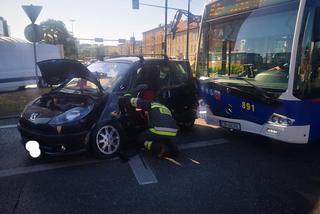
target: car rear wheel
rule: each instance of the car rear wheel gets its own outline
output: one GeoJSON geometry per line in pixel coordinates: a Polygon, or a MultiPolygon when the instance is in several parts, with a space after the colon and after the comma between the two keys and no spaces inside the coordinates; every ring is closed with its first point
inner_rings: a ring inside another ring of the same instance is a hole
{"type": "Polygon", "coordinates": [[[113,123],[105,123],[105,124],[98,126],[95,130],[93,134],[91,144],[92,142],[92,148],[94,153],[96,157],[103,159],[106,159],[111,158],[117,155],[119,151],[122,146],[124,138],[121,130],[118,125],[117,125],[113,123]]]}

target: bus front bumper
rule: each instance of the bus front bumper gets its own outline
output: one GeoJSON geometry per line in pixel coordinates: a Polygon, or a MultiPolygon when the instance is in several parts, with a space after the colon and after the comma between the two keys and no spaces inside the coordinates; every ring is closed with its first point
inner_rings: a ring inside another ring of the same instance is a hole
{"type": "Polygon", "coordinates": [[[275,125],[267,123],[262,125],[248,121],[235,119],[226,118],[217,116],[212,114],[213,115],[206,115],[206,118],[204,118],[208,124],[220,126],[230,129],[237,129],[240,131],[252,133],[262,135],[270,138],[288,143],[301,144],[307,144],[309,140],[310,125],[300,126],[283,126],[275,125]],[[230,125],[226,127],[225,123],[230,125]]]}

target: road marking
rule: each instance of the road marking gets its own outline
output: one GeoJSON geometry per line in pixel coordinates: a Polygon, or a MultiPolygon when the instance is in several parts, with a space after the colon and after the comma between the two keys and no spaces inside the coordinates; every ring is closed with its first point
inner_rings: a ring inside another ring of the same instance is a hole
{"type": "Polygon", "coordinates": [[[15,124],[12,124],[8,125],[4,125],[0,126],[0,129],[12,128],[16,128],[18,126],[15,124]]]}
{"type": "MultiPolygon", "coordinates": [[[[139,154],[129,159],[129,164],[137,180],[140,185],[144,185],[149,184],[158,183],[158,181],[152,170],[148,165],[146,161],[145,161],[139,154]]],[[[185,150],[195,148],[200,148],[205,147],[222,144],[229,143],[231,142],[225,139],[221,138],[217,139],[216,139],[208,141],[202,141],[196,142],[180,145],[177,147],[181,150],[185,150]]],[[[179,162],[178,164],[181,166],[179,162]]]]}
{"type": "MultiPolygon", "coordinates": [[[[103,160],[84,160],[82,161],[77,161],[66,163],[59,163],[43,164],[30,166],[7,169],[0,170],[0,178],[2,177],[6,177],[37,172],[52,170],[57,169],[84,165],[103,162],[103,160]]],[[[177,146],[181,150],[185,150],[195,148],[200,148],[205,147],[222,144],[229,143],[231,142],[227,140],[222,138],[212,140],[208,141],[202,141],[189,143],[177,146]]],[[[153,173],[152,171],[144,159],[140,159],[140,164],[139,161],[136,157],[132,157],[134,158],[130,158],[129,164],[135,174],[136,171],[139,174],[135,175],[139,183],[137,176],[137,175],[140,176],[139,171],[138,172],[137,166],[142,163],[144,167],[145,167],[147,171],[142,173],[142,176],[144,176],[144,174],[143,173],[151,173],[147,170],[149,170],[153,173]],[[133,169],[137,169],[135,172],[133,169]],[[132,163],[133,165],[132,167],[131,165],[132,163]]],[[[115,158],[111,160],[117,160],[120,158],[115,158]]],[[[154,177],[156,181],[157,182],[152,182],[154,183],[158,182],[155,176],[154,177]]],[[[144,178],[143,177],[141,177],[142,180],[144,178]]],[[[152,181],[152,179],[149,180],[152,181]]]]}
{"type": "Polygon", "coordinates": [[[178,146],[179,149],[181,150],[185,150],[195,148],[199,148],[211,146],[216,145],[230,143],[232,143],[226,139],[222,138],[217,138],[219,139],[215,139],[207,141],[201,141],[195,142],[179,145],[178,146]]]}
{"type": "Polygon", "coordinates": [[[2,177],[6,177],[18,175],[25,174],[50,170],[63,168],[77,166],[89,164],[98,163],[102,162],[102,160],[87,160],[83,161],[79,161],[68,163],[61,163],[45,164],[30,166],[25,167],[21,167],[9,169],[0,170],[0,178],[2,177]]]}
{"type": "Polygon", "coordinates": [[[158,181],[152,170],[148,165],[146,161],[138,154],[131,158],[130,157],[129,164],[139,184],[142,185],[157,183],[158,181]]]}

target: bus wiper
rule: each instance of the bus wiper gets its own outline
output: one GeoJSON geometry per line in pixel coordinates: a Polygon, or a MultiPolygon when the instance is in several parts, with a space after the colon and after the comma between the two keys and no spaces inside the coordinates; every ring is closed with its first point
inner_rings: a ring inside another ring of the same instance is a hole
{"type": "Polygon", "coordinates": [[[235,77],[229,76],[229,78],[233,79],[237,79],[242,80],[251,86],[258,91],[260,95],[261,95],[268,101],[275,101],[275,98],[269,95],[268,91],[267,91],[264,89],[259,87],[252,83],[248,80],[246,78],[240,77],[235,77]]]}

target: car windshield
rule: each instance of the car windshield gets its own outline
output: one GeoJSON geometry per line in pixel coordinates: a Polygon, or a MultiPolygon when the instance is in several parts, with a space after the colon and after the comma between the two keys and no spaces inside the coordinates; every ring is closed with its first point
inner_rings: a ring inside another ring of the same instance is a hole
{"type": "Polygon", "coordinates": [[[131,64],[127,63],[112,62],[108,62],[98,61],[88,66],[88,68],[91,72],[95,72],[96,73],[102,87],[105,91],[110,92],[114,89],[127,73],[129,71],[131,64]]]}
{"type": "Polygon", "coordinates": [[[91,82],[85,79],[81,78],[73,78],[58,91],[65,93],[80,94],[95,94],[99,93],[99,89],[98,86],[91,82]]]}

